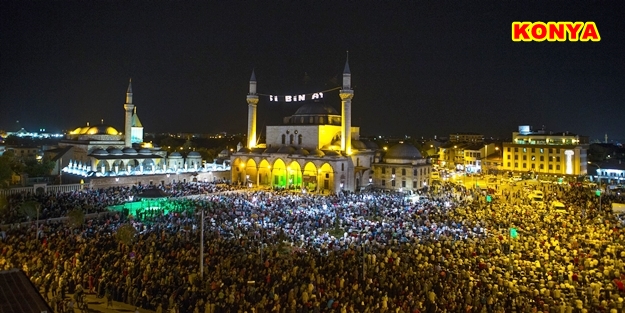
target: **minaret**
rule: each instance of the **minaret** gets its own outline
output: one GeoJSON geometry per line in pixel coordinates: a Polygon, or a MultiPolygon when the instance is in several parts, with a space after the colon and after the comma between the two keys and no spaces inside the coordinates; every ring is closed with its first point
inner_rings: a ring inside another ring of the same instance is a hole
{"type": "Polygon", "coordinates": [[[126,103],[124,104],[125,116],[125,127],[124,131],[125,143],[125,147],[132,147],[131,135],[132,129],[132,121],[134,108],[134,104],[132,104],[132,94],[133,96],[132,90],[131,79],[130,79],[128,87],[126,94],[126,103]]]}
{"type": "Polygon", "coordinates": [[[257,108],[257,104],[259,100],[257,93],[257,84],[254,69],[250,77],[249,86],[249,92],[247,96],[248,110],[248,119],[247,142],[247,147],[251,149],[255,147],[257,142],[256,137],[256,128],[257,108]]]}
{"type": "Polygon", "coordinates": [[[351,74],[348,61],[348,58],[347,58],[344,69],[343,76],[343,85],[340,91],[339,95],[342,101],[341,124],[341,150],[348,155],[352,154],[351,153],[351,101],[353,97],[353,91],[351,88],[351,74]]]}

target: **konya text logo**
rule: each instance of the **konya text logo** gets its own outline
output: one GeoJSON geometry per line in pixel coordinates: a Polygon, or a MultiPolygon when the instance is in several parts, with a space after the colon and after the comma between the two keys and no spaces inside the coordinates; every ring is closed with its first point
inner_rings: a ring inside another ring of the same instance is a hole
{"type": "Polygon", "coordinates": [[[600,36],[596,24],[592,22],[512,22],[512,40],[516,42],[523,41],[527,42],[532,41],[564,41],[600,41],[600,36]]]}

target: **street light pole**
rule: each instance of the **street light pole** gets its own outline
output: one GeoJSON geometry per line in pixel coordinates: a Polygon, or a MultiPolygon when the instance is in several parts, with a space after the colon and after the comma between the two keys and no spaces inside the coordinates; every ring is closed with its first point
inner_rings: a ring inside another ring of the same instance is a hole
{"type": "Polygon", "coordinates": [[[201,237],[200,256],[200,268],[201,278],[203,281],[204,275],[204,207],[202,207],[201,210],[201,237]]]}
{"type": "Polygon", "coordinates": [[[598,182],[599,194],[599,209],[600,211],[602,207],[601,202],[602,199],[601,180],[600,176],[601,170],[600,166],[596,164],[589,162],[587,163],[596,166],[598,170],[597,173],[598,182]]]}

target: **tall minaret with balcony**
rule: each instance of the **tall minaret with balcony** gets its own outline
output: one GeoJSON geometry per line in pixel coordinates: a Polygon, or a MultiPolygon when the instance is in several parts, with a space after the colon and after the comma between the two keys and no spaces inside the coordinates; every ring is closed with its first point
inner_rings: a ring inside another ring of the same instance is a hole
{"type": "Polygon", "coordinates": [[[125,116],[125,127],[124,129],[125,147],[132,147],[132,124],[134,108],[135,107],[132,101],[133,94],[132,89],[132,83],[131,79],[130,79],[126,94],[126,103],[124,104],[125,116]]]}
{"type": "Polygon", "coordinates": [[[342,101],[341,124],[341,149],[345,154],[350,155],[351,153],[351,103],[353,96],[353,91],[351,87],[351,74],[349,66],[348,60],[347,58],[345,65],[343,75],[343,84],[341,89],[339,95],[342,101]]]}
{"type": "Polygon", "coordinates": [[[249,92],[246,99],[248,104],[248,119],[247,142],[247,147],[250,149],[255,147],[257,143],[256,132],[257,106],[258,101],[259,103],[259,98],[257,94],[257,83],[254,70],[250,76],[249,87],[249,92]]]}

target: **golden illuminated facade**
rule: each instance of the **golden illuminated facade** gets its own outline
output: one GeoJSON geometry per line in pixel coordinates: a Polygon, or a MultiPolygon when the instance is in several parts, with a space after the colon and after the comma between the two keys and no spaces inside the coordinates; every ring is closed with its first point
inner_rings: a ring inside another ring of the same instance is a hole
{"type": "Polygon", "coordinates": [[[502,169],[506,171],[525,173],[530,172],[539,175],[574,176],[586,175],[587,171],[587,157],[588,141],[587,137],[573,134],[567,132],[563,133],[546,132],[543,130],[532,132],[529,126],[520,126],[518,132],[513,132],[512,138],[512,142],[503,143],[503,150],[502,169]]]}
{"type": "Polygon", "coordinates": [[[259,100],[256,90],[257,82],[253,71],[249,84],[249,92],[246,98],[248,105],[248,125],[246,147],[241,147],[231,155],[231,178],[233,182],[261,188],[284,188],[313,191],[324,193],[333,193],[343,190],[357,190],[367,186],[371,174],[370,169],[377,146],[369,142],[365,143],[359,140],[359,128],[351,126],[351,101],[354,95],[351,86],[351,74],[346,61],[343,77],[343,85],[339,94],[342,101],[342,110],[340,114],[333,108],[318,101],[305,102],[292,116],[285,117],[282,125],[266,126],[266,143],[258,144],[256,124],[257,115],[256,111],[259,100]]]}

